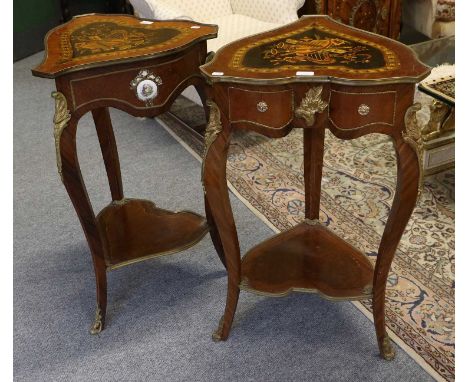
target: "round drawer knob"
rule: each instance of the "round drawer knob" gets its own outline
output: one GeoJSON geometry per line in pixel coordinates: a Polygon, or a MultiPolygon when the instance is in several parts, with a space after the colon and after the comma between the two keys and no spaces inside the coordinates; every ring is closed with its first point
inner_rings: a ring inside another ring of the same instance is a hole
{"type": "Polygon", "coordinates": [[[268,109],[268,104],[264,101],[260,101],[257,105],[257,110],[261,112],[266,112],[268,109]]]}
{"type": "Polygon", "coordinates": [[[147,69],[142,69],[138,74],[130,83],[130,88],[134,90],[136,95],[138,99],[145,102],[147,106],[152,106],[153,99],[157,97],[158,93],[158,85],[162,85],[162,81],[160,77],[155,75],[147,69]]]}
{"type": "Polygon", "coordinates": [[[365,104],[361,104],[358,108],[358,113],[363,116],[368,115],[370,111],[370,107],[369,106],[365,104]]]}

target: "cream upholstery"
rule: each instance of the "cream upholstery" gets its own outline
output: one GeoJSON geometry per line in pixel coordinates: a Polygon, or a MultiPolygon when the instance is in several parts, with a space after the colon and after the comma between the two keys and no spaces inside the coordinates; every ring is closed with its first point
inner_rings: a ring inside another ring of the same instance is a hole
{"type": "Polygon", "coordinates": [[[255,34],[278,27],[279,25],[275,23],[270,23],[254,19],[248,16],[240,14],[231,14],[233,15],[224,16],[211,21],[209,23],[218,25],[218,38],[207,41],[207,47],[208,51],[216,51],[221,47],[233,41],[249,35],[255,34]]]}
{"type": "MultiPolygon", "coordinates": [[[[147,0],[151,3],[158,4],[158,9],[161,10],[168,6],[176,7],[193,20],[201,22],[205,22],[208,20],[233,14],[230,2],[229,0],[205,0],[201,1],[193,0],[147,0]]],[[[155,13],[153,18],[159,19],[163,19],[161,14],[155,13]]]]}
{"type": "Polygon", "coordinates": [[[136,14],[140,17],[159,20],[174,19],[187,19],[206,23],[219,25],[218,39],[208,40],[208,51],[215,51],[224,45],[237,39],[278,27],[298,19],[297,10],[303,5],[305,0],[129,0],[135,10],[136,14]]]}
{"type": "Polygon", "coordinates": [[[410,1],[403,1],[402,18],[402,22],[411,26],[418,31],[431,38],[436,38],[450,36],[455,34],[455,0],[412,0],[410,1]]]}
{"type": "Polygon", "coordinates": [[[304,0],[295,0],[291,1],[279,0],[230,0],[232,8],[233,14],[240,14],[251,17],[255,19],[270,23],[283,24],[289,23],[297,19],[297,11],[304,4],[304,0]]]}
{"type": "MultiPolygon", "coordinates": [[[[297,12],[306,0],[130,0],[135,12],[139,17],[159,20],[174,19],[186,19],[205,23],[218,25],[218,38],[206,41],[208,52],[217,50],[224,45],[241,38],[273,29],[294,21],[298,19],[297,12]]],[[[184,95],[196,102],[201,103],[193,87],[183,93],[184,95]]]]}

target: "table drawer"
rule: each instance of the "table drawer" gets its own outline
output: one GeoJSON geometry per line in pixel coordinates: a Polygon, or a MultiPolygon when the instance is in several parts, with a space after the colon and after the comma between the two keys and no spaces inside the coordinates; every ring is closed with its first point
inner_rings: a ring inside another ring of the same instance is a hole
{"type": "Polygon", "coordinates": [[[194,49],[185,55],[175,59],[168,58],[166,62],[159,60],[154,60],[146,62],[136,62],[127,69],[117,70],[110,68],[106,73],[88,75],[84,72],[78,77],[71,80],[71,88],[73,93],[74,109],[78,108],[90,102],[98,100],[114,101],[138,109],[143,109],[163,106],[174,92],[189,78],[198,74],[199,57],[198,50],[194,49]]]}
{"type": "Polygon", "coordinates": [[[331,90],[329,104],[329,119],[336,128],[343,129],[356,129],[371,125],[378,124],[393,126],[395,121],[396,97],[396,92],[394,91],[360,93],[356,93],[331,90]]]}
{"type": "Polygon", "coordinates": [[[279,129],[289,124],[293,117],[293,112],[294,98],[292,90],[272,91],[253,91],[231,87],[228,89],[229,97],[229,117],[231,123],[241,122],[254,124],[274,129],[279,129]]]}

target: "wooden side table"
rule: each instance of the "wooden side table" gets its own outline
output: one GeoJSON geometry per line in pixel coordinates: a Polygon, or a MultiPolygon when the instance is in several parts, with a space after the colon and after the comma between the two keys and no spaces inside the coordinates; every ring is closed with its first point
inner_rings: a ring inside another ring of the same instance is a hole
{"type": "Polygon", "coordinates": [[[203,168],[203,180],[207,203],[219,233],[219,241],[214,244],[224,250],[228,279],[226,307],[218,329],[212,337],[216,340],[227,340],[241,289],[269,296],[284,296],[293,291],[317,293],[331,300],[373,299],[374,320],[380,352],[385,359],[393,359],[394,353],[385,326],[385,291],[387,278],[394,254],[417,199],[421,171],[418,158],[421,147],[421,134],[414,121],[418,105],[413,105],[415,84],[429,74],[430,69],[418,61],[411,50],[398,42],[337,23],[327,16],[304,16],[298,21],[278,29],[237,41],[219,50],[213,60],[200,69],[212,86],[208,101],[211,110],[205,137],[206,149],[203,168]],[[229,200],[226,179],[226,160],[233,129],[251,130],[272,138],[284,137],[295,127],[304,130],[305,220],[298,225],[255,246],[241,259],[236,228],[229,200]],[[341,139],[352,139],[371,133],[387,134],[393,139],[398,161],[397,190],[380,245],[375,268],[365,255],[319,222],[321,183],[325,128],[341,139]]]}
{"type": "Polygon", "coordinates": [[[194,85],[204,98],[204,81],[199,71],[199,66],[206,61],[206,40],[217,36],[217,26],[185,21],[152,21],[138,19],[132,16],[89,15],[75,18],[69,22],[50,31],[46,37],[46,51],[44,61],[32,71],[35,76],[54,78],[57,91],[52,93],[55,100],[54,132],[58,171],[81,222],[93,259],[97,292],[97,310],[91,333],[99,333],[105,326],[107,295],[106,271],[149,258],[174,253],[188,248],[201,240],[208,231],[208,226],[203,216],[187,211],[174,213],[157,207],[150,201],[124,198],[117,147],[108,108],[113,107],[139,117],[153,117],[168,110],[174,99],[189,85],[194,85]],[[112,202],[95,216],[81,174],[76,148],[76,133],[78,121],[88,111],[92,112],[107,173],[112,198],[112,202]]]}

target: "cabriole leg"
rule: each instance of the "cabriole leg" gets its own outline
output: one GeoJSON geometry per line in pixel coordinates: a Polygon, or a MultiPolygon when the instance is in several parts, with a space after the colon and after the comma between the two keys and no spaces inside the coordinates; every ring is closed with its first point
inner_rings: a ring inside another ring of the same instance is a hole
{"type": "Polygon", "coordinates": [[[98,230],[94,213],[82,177],[77,155],[76,146],[76,131],[79,118],[71,115],[67,107],[67,101],[64,95],[55,91],[52,95],[56,99],[56,104],[54,120],[54,133],[57,155],[57,163],[58,171],[78,216],[90,249],[93,261],[96,280],[96,287],[97,301],[96,316],[91,328],[91,333],[94,334],[98,333],[104,328],[107,303],[107,288],[106,269],[101,240],[98,230]]]}
{"type": "Polygon", "coordinates": [[[228,274],[228,286],[225,310],[218,328],[213,335],[214,340],[224,340],[228,338],[237,305],[239,295],[240,273],[240,251],[236,229],[229,198],[226,177],[226,164],[231,132],[228,123],[224,127],[221,123],[221,116],[218,106],[210,100],[207,103],[210,108],[210,115],[205,134],[205,153],[202,176],[208,208],[211,212],[212,225],[216,228],[213,232],[218,233],[220,243],[214,240],[215,246],[220,244],[224,252],[224,259],[228,274]]]}
{"type": "Polygon", "coordinates": [[[373,311],[374,321],[380,353],[383,358],[387,360],[391,360],[395,357],[395,352],[386,331],[385,318],[385,293],[387,278],[394,255],[402,235],[416,203],[418,192],[418,183],[420,169],[416,153],[410,144],[406,143],[402,138],[398,137],[394,142],[397,156],[398,169],[397,182],[397,187],[390,214],[380,243],[377,260],[374,273],[373,290],[373,311]]]}

